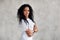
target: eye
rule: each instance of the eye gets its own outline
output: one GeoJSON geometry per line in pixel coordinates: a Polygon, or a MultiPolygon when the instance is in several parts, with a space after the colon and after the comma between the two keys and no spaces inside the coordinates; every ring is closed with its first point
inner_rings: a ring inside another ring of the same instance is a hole
{"type": "Polygon", "coordinates": [[[29,9],[28,11],[30,11],[29,9]]]}
{"type": "Polygon", "coordinates": [[[29,7],[25,7],[24,11],[29,11],[29,7]]]}

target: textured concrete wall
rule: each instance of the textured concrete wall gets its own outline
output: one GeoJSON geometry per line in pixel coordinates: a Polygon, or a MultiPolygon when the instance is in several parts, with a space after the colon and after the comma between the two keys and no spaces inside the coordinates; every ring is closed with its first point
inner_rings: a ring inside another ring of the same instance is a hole
{"type": "Polygon", "coordinates": [[[60,30],[59,32],[60,28],[60,24],[59,26],[60,22],[60,0],[0,0],[0,40],[20,40],[21,28],[18,27],[18,22],[17,17],[16,13],[17,15],[17,10],[20,6],[21,5],[25,3],[27,3],[31,5],[34,10],[34,17],[39,29],[39,30],[36,34],[35,32],[34,39],[35,40],[60,40],[60,30]]]}

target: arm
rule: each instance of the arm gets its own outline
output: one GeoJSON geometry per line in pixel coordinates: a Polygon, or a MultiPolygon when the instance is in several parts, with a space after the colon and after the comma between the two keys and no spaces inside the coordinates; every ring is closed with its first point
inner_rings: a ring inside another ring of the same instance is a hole
{"type": "Polygon", "coordinates": [[[27,29],[26,30],[26,26],[25,28],[24,26],[25,23],[23,19],[22,22],[23,26],[22,24],[23,28],[23,29],[26,33],[28,37],[31,37],[33,34],[33,30],[27,29]]]}
{"type": "Polygon", "coordinates": [[[25,31],[29,38],[30,37],[33,35],[33,31],[29,29],[28,29],[25,31]]]}
{"type": "Polygon", "coordinates": [[[36,24],[35,24],[33,29],[34,31],[34,33],[38,31],[38,28],[36,24]]]}
{"type": "Polygon", "coordinates": [[[33,34],[38,31],[38,28],[36,24],[34,25],[33,31],[32,30],[28,29],[25,31],[28,36],[31,37],[33,34]],[[33,31],[34,31],[34,32],[33,31]]]}

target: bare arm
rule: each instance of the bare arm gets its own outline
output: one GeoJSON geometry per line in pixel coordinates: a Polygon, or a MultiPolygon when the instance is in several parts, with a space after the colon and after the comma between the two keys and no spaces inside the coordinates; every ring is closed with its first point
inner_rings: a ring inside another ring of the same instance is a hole
{"type": "Polygon", "coordinates": [[[28,29],[25,31],[28,36],[31,37],[34,33],[38,31],[38,28],[36,24],[35,23],[33,30],[28,29]],[[34,32],[33,33],[33,31],[34,31],[34,32]]]}
{"type": "Polygon", "coordinates": [[[35,33],[36,32],[38,31],[38,28],[36,24],[35,24],[33,29],[35,33]]]}
{"type": "Polygon", "coordinates": [[[33,35],[33,31],[29,29],[28,29],[25,31],[29,38],[30,37],[33,35]]]}

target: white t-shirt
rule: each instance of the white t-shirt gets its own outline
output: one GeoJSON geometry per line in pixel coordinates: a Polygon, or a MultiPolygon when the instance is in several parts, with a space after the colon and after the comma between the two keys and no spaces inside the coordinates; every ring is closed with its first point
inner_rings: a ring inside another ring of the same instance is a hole
{"type": "Polygon", "coordinates": [[[29,23],[26,24],[22,18],[22,23],[20,25],[22,28],[21,40],[33,40],[33,36],[29,37],[27,35],[25,31],[27,30],[25,29],[29,29],[28,28],[32,30],[33,30],[34,25],[35,25],[33,21],[32,20],[28,18],[27,21],[30,23],[28,24],[29,23]]]}

